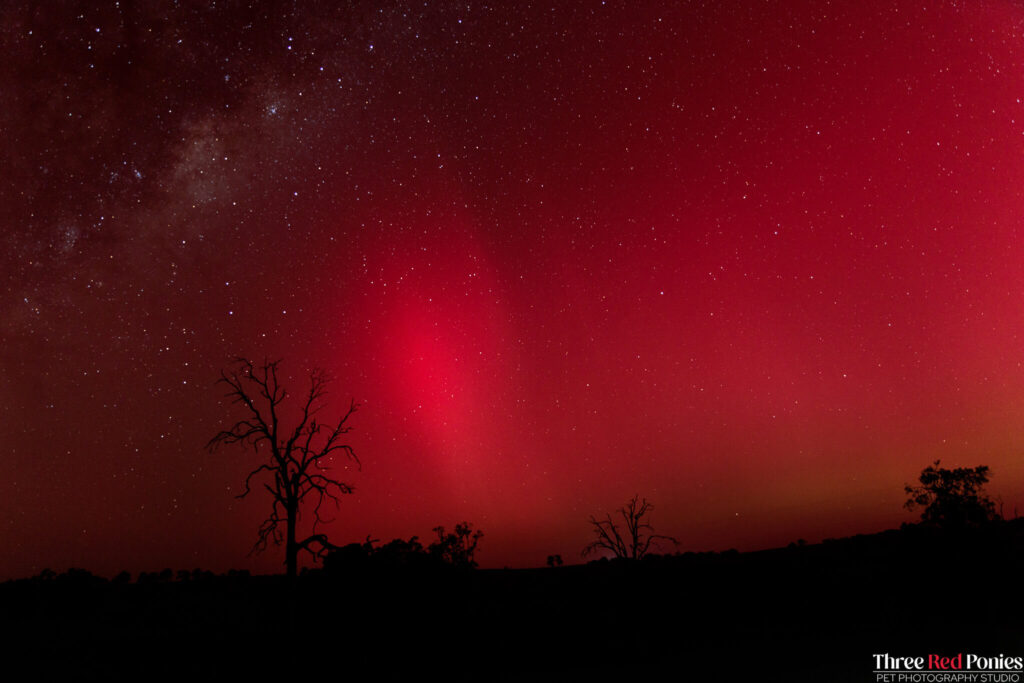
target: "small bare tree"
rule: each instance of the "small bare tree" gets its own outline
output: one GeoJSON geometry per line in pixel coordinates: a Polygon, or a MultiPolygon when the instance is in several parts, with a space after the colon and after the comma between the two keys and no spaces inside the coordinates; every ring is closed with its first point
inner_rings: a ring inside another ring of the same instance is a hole
{"type": "Polygon", "coordinates": [[[641,500],[635,495],[628,504],[618,509],[623,521],[624,529],[620,529],[610,513],[602,521],[591,516],[589,521],[597,538],[583,549],[582,554],[584,558],[595,552],[606,550],[614,553],[616,558],[641,559],[647,554],[653,544],[660,540],[670,541],[673,545],[677,544],[676,538],[652,533],[654,528],[644,519],[655,507],[645,499],[641,500]]]}
{"type": "Polygon", "coordinates": [[[319,422],[316,415],[323,409],[329,377],[321,370],[315,369],[310,372],[309,388],[293,418],[294,428],[286,428],[280,423],[288,418],[282,413],[288,394],[281,384],[278,374],[279,361],[266,361],[258,367],[248,360],[238,358],[232,368],[222,372],[219,382],[228,387],[227,397],[244,408],[245,415],[228,429],[221,431],[207,443],[207,448],[212,452],[222,445],[240,444],[262,456],[262,462],[247,475],[244,491],[236,497],[243,498],[250,493],[253,479],[267,472],[263,486],[272,496],[272,511],[259,528],[258,539],[251,552],[261,552],[270,541],[279,546],[282,540],[281,525],[284,529],[286,574],[290,577],[296,577],[299,551],[305,550],[317,558],[332,547],[325,534],[317,533],[318,525],[325,521],[321,516],[321,507],[327,499],[339,506],[339,496],[354,491],[351,486],[330,476],[328,466],[333,455],[339,453],[360,464],[351,446],[342,441],[351,428],[346,423],[359,406],[353,401],[336,423],[319,422]],[[312,535],[300,541],[296,538],[301,506],[307,498],[314,499],[312,535]]]}

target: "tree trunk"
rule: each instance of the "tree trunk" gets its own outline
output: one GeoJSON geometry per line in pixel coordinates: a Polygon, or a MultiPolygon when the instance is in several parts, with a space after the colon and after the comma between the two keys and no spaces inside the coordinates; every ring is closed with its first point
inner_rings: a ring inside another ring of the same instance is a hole
{"type": "Polygon", "coordinates": [[[287,529],[286,534],[286,574],[289,579],[294,579],[297,575],[297,566],[298,548],[296,538],[296,519],[297,505],[288,507],[286,525],[287,529]]]}

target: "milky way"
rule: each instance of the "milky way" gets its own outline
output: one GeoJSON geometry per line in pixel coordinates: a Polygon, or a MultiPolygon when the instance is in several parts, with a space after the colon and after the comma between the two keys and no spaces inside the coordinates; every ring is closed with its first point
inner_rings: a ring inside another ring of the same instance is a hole
{"type": "Polygon", "coordinates": [[[0,575],[16,576],[75,565],[102,572],[179,567],[279,569],[280,552],[246,558],[269,501],[237,498],[254,457],[242,450],[207,453],[203,445],[236,414],[213,382],[233,357],[279,358],[296,388],[315,365],[334,375],[332,411],[359,400],[350,440],[364,466],[336,472],[355,487],[327,528],[335,542],[417,535],[466,519],[485,531],[479,555],[483,566],[538,566],[551,553],[574,559],[588,539],[587,516],[613,510],[638,492],[655,504],[654,527],[679,538],[683,549],[754,548],[887,528],[910,520],[902,488],[932,461],[992,467],[992,490],[1012,515],[1024,480],[1024,244],[1017,232],[1024,216],[1024,10],[1014,3],[590,2],[521,6],[462,3],[152,3],[9,3],[0,11],[3,172],[0,176],[0,386],[5,466],[0,482],[0,575]]]}

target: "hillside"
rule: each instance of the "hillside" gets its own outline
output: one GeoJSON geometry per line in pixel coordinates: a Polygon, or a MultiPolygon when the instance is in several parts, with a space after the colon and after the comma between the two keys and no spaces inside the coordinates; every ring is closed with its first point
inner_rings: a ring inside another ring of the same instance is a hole
{"type": "Polygon", "coordinates": [[[400,680],[426,670],[440,671],[447,680],[604,680],[658,674],[705,680],[874,680],[872,654],[976,653],[1018,655],[1024,632],[1018,617],[1022,602],[1019,578],[1024,567],[1024,520],[1015,520],[973,533],[943,533],[919,527],[757,552],[694,553],[650,557],[640,562],[602,561],[550,569],[514,570],[410,569],[402,566],[338,567],[306,573],[292,586],[279,577],[193,573],[176,580],[151,574],[138,582],[107,581],[79,571],[0,584],[5,643],[47,665],[102,678],[127,671],[196,674],[208,669],[210,660],[223,672],[342,674],[400,680]]]}

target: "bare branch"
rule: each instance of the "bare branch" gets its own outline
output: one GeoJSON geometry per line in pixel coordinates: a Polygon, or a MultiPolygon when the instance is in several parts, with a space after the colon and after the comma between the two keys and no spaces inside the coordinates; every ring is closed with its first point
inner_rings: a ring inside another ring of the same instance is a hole
{"type": "Polygon", "coordinates": [[[239,498],[244,498],[251,492],[250,485],[251,479],[261,471],[272,471],[272,467],[265,463],[248,473],[245,482],[245,490],[236,497],[239,498]]]}

